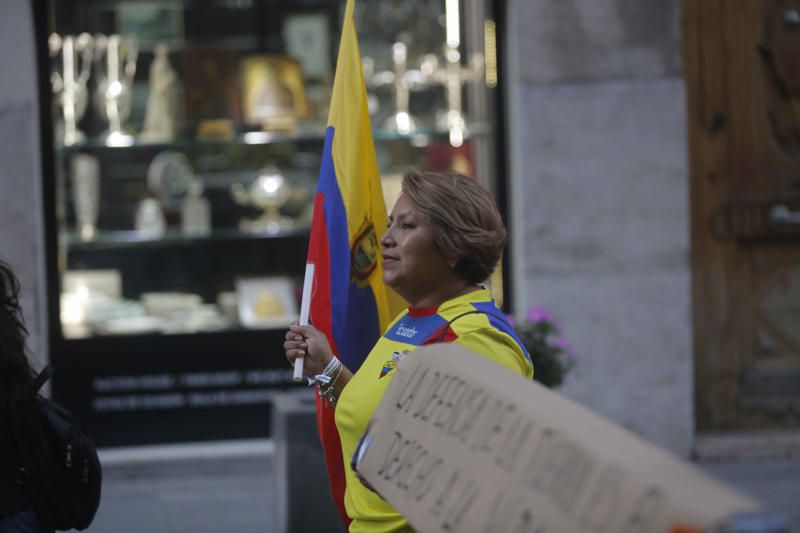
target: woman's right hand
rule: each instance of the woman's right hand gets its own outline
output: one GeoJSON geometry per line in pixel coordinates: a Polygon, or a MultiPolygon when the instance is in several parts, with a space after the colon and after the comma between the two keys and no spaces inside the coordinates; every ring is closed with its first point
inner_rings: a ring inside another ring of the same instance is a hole
{"type": "Polygon", "coordinates": [[[293,367],[296,357],[304,357],[303,369],[304,375],[313,376],[322,373],[325,368],[334,356],[326,336],[312,326],[300,326],[297,322],[293,322],[285,337],[284,348],[287,359],[293,367]]]}

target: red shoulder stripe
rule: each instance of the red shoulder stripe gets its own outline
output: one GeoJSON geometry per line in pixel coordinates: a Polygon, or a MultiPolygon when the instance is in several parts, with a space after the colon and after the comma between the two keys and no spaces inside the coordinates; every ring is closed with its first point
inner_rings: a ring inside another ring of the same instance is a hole
{"type": "Polygon", "coordinates": [[[445,324],[436,330],[427,338],[420,345],[425,345],[432,344],[440,342],[453,342],[459,337],[452,328],[450,328],[448,324],[445,324]],[[441,337],[444,332],[444,338],[441,337]]]}

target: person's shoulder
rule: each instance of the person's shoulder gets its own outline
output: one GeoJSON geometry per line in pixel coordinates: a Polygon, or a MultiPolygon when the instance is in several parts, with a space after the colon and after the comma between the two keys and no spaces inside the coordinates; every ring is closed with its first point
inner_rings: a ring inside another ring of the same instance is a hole
{"type": "Polygon", "coordinates": [[[485,291],[476,291],[475,299],[463,300],[439,313],[441,317],[448,321],[452,330],[458,335],[465,335],[477,330],[482,330],[486,328],[492,328],[508,334],[513,337],[513,329],[504,314],[495,304],[485,291]]]}
{"type": "Polygon", "coordinates": [[[522,345],[513,337],[507,333],[490,325],[474,328],[460,335],[455,341],[458,344],[488,358],[501,365],[521,375],[529,378],[533,377],[533,368],[529,355],[522,345]]]}

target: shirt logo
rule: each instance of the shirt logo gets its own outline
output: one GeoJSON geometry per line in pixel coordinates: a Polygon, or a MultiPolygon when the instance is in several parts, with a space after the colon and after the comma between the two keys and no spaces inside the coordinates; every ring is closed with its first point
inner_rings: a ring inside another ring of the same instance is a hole
{"type": "Polygon", "coordinates": [[[383,366],[380,373],[379,379],[382,378],[394,370],[397,366],[397,362],[405,356],[408,350],[403,351],[396,351],[392,353],[392,359],[386,362],[383,366]]]}
{"type": "Polygon", "coordinates": [[[387,361],[383,366],[380,373],[379,379],[382,378],[394,370],[397,366],[396,362],[393,360],[391,361],[387,361]]]}
{"type": "Polygon", "coordinates": [[[400,325],[395,333],[399,336],[407,338],[412,338],[416,336],[418,332],[413,326],[407,327],[400,325]]]}

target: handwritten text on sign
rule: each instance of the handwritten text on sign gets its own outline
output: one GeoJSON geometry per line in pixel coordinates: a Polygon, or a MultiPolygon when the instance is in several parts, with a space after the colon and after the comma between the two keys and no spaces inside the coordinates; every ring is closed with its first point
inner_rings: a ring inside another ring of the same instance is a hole
{"type": "Polygon", "coordinates": [[[706,525],[734,510],[754,509],[754,504],[672,457],[571,402],[472,353],[448,344],[418,350],[405,357],[375,415],[370,434],[373,439],[357,470],[420,531],[604,531],[625,532],[666,531],[674,523],[706,525]],[[685,482],[703,501],[687,498],[685,482]]]}

